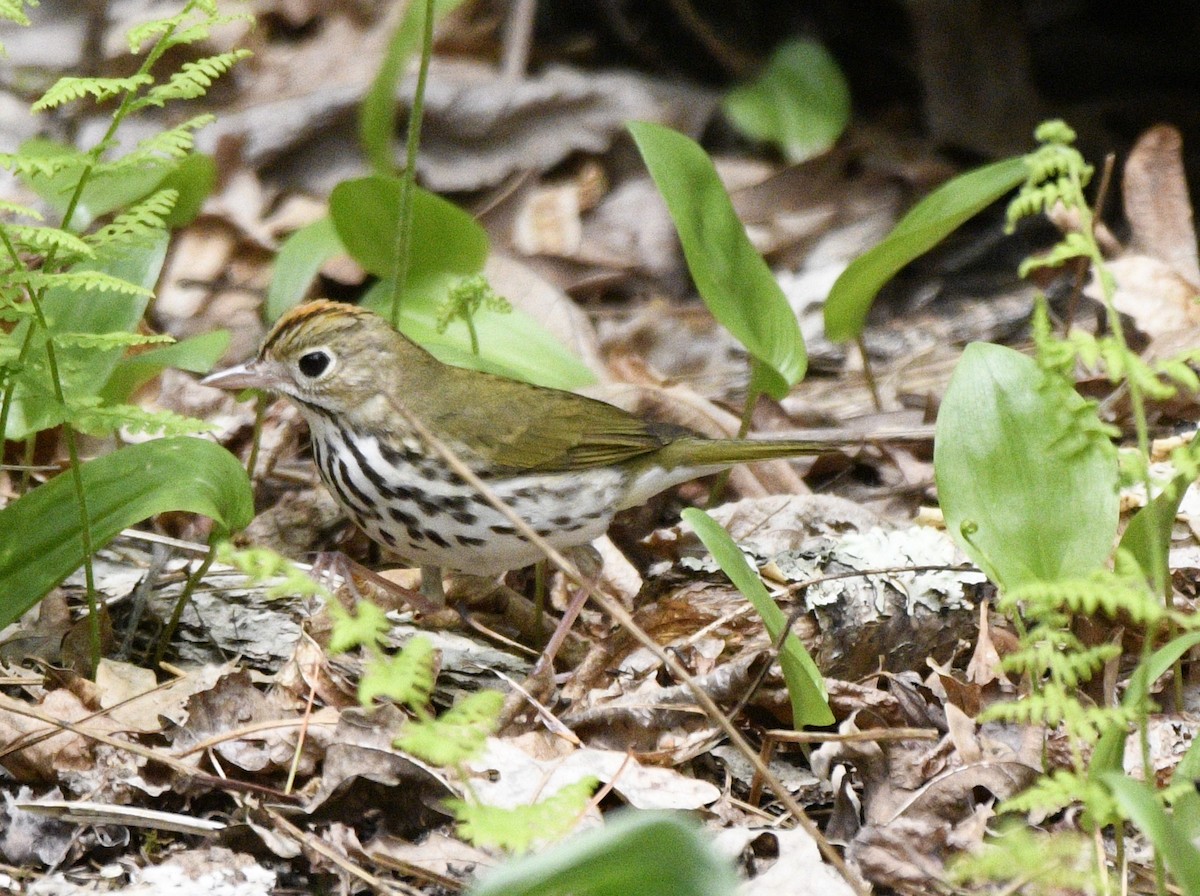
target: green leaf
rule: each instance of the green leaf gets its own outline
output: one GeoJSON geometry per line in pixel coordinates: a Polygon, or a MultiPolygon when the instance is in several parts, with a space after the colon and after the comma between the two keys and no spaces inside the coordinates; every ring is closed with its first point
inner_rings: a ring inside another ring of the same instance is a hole
{"type": "MultiPolygon", "coordinates": [[[[427,286],[432,279],[446,286],[455,278],[480,272],[488,254],[487,233],[471,216],[446,200],[426,190],[413,188],[413,234],[407,287],[427,286]]],[[[400,203],[401,183],[397,177],[375,175],[340,183],[333,190],[330,201],[330,212],[338,236],[353,258],[369,272],[384,278],[392,276],[393,250],[396,242],[400,203]]]]}
{"type": "Polygon", "coordinates": [[[335,625],[330,650],[335,652],[352,637],[356,643],[375,647],[368,659],[358,685],[358,697],[362,707],[371,707],[380,697],[402,704],[417,713],[425,711],[435,686],[437,657],[429,639],[422,636],[412,637],[398,654],[388,655],[381,651],[385,637],[391,626],[383,610],[361,599],[356,606],[357,616],[353,630],[345,631],[341,620],[335,613],[335,625]]]}
{"type": "Polygon", "coordinates": [[[1003,590],[1037,581],[1046,582],[1085,576],[1104,564],[1110,553],[1118,524],[1117,461],[1115,448],[1099,428],[1093,409],[1064,381],[1045,375],[1033,360],[1011,349],[975,342],[967,347],[950,381],[937,420],[934,459],[937,488],[948,531],[973,561],[1003,590]]]}
{"type": "Polygon", "coordinates": [[[1121,773],[1111,772],[1103,776],[1104,783],[1108,785],[1121,809],[1149,839],[1185,896],[1200,896],[1200,850],[1187,838],[1185,825],[1168,815],[1151,787],[1145,782],[1133,780],[1121,773]]]}
{"type": "MultiPolygon", "coordinates": [[[[422,0],[415,0],[408,5],[403,18],[390,39],[384,59],[360,109],[359,131],[360,143],[375,172],[381,174],[390,174],[395,168],[392,145],[396,131],[396,89],[406,61],[419,46],[422,38],[425,4],[422,0]]],[[[435,22],[461,4],[463,0],[435,0],[434,7],[435,22]]]]}
{"type": "Polygon", "coordinates": [[[313,281],[322,267],[329,259],[345,254],[346,250],[338,236],[331,218],[327,216],[300,228],[287,237],[276,256],[274,272],[267,296],[265,314],[267,320],[273,321],[304,299],[313,281]]]}
{"type": "Polygon", "coordinates": [[[531,805],[509,807],[488,805],[447,798],[443,803],[456,817],[459,836],[477,846],[527,853],[534,845],[558,839],[575,827],[587,809],[598,783],[595,777],[586,777],[561,787],[552,794],[531,805]]]}
{"type": "Polygon", "coordinates": [[[733,90],[723,100],[723,111],[735,128],[754,140],[770,142],[781,148],[788,161],[795,164],[822,153],[831,147],[844,130],[850,118],[851,102],[849,87],[837,63],[824,47],[817,42],[800,39],[785,42],[776,49],[763,72],[751,83],[733,90]]]}
{"type": "MultiPolygon", "coordinates": [[[[480,355],[471,352],[469,335],[465,326],[452,325],[444,331],[438,329],[439,313],[446,290],[422,290],[407,291],[401,308],[400,330],[426,348],[446,363],[485,371],[549,387],[571,390],[595,383],[595,377],[589,368],[534,318],[518,309],[502,314],[484,311],[475,316],[473,322],[480,342],[480,355]]],[[[383,314],[387,314],[391,285],[385,280],[368,290],[361,304],[383,314]]]]}
{"type": "Polygon", "coordinates": [[[603,828],[586,831],[557,846],[505,864],[488,873],[467,892],[470,896],[605,896],[733,896],[738,880],[730,862],[716,851],[693,822],[682,815],[651,811],[625,811],[612,814],[603,828]]]}
{"type": "MultiPolygon", "coordinates": [[[[212,442],[190,437],[175,437],[129,446],[83,464],[80,468],[90,516],[93,547],[102,547],[122,530],[154,515],[170,511],[185,511],[210,517],[221,532],[243,529],[253,517],[253,498],[248,477],[234,456],[212,442]]],[[[83,563],[84,555],[79,512],[76,501],[73,476],[67,470],[0,510],[0,628],[13,622],[83,563]]]]}
{"type": "Polygon", "coordinates": [[[913,207],[897,224],[885,240],[852,262],[836,281],[825,303],[825,333],[832,341],[851,341],[861,335],[870,307],[881,288],[905,265],[931,249],[966,221],[1024,181],[1028,170],[1022,157],[998,162],[959,176],[944,184],[913,207]]]}
{"type": "Polygon", "coordinates": [[[218,330],[188,338],[180,342],[120,358],[100,395],[105,401],[114,402],[124,401],[140,386],[169,366],[196,373],[207,373],[225,353],[231,337],[228,331],[218,330]]]}
{"type": "MultiPolygon", "coordinates": [[[[1188,632],[1174,638],[1137,666],[1130,678],[1121,702],[1122,707],[1131,708],[1138,707],[1147,699],[1152,685],[1171,669],[1175,662],[1190,650],[1200,644],[1200,632],[1188,632]]],[[[1128,733],[1126,725],[1114,725],[1106,728],[1097,742],[1089,766],[1089,778],[1094,779],[1106,771],[1121,772],[1124,766],[1124,751],[1128,733]]]]}
{"type": "Polygon", "coordinates": [[[681,242],[687,264],[698,291],[715,318],[732,333],[763,366],[758,379],[768,394],[778,399],[803,378],[807,364],[806,350],[796,318],[767,264],[753,248],[709,157],[698,144],[681,134],[650,122],[635,122],[628,125],[652,177],[665,200],[681,242]]]}
{"type": "MultiPolygon", "coordinates": [[[[787,618],[769,594],[756,571],[748,564],[742,552],[723,527],[700,509],[689,508],[683,511],[683,519],[691,525],[705,546],[735,586],[752,604],[760,615],[773,642],[777,641],[787,624],[787,618]]],[[[794,727],[798,730],[807,725],[828,725],[836,721],[828,705],[823,676],[812,658],[796,636],[789,632],[783,643],[780,659],[792,706],[794,727]]]]}
{"type": "MultiPolygon", "coordinates": [[[[505,696],[498,691],[482,690],[468,695],[436,719],[408,721],[396,746],[433,765],[444,767],[457,765],[470,760],[484,749],[487,737],[496,729],[505,696]]],[[[360,691],[360,700],[365,698],[360,691]]]]}
{"type": "Polygon", "coordinates": [[[1168,558],[1172,531],[1177,511],[1187,489],[1192,481],[1190,476],[1182,473],[1166,484],[1158,495],[1135,513],[1121,537],[1119,548],[1128,551],[1138,564],[1156,594],[1166,595],[1169,572],[1168,558]]]}
{"type": "Polygon", "coordinates": [[[1183,833],[1190,841],[1197,842],[1196,838],[1200,836],[1200,794],[1196,789],[1195,782],[1200,780],[1200,740],[1194,737],[1184,756],[1177,765],[1172,773],[1172,784],[1190,785],[1189,790],[1176,798],[1173,806],[1174,818],[1183,828],[1183,833]]]}
{"type": "Polygon", "coordinates": [[[217,172],[215,160],[211,157],[200,153],[191,153],[164,175],[154,189],[175,189],[179,195],[172,210],[165,218],[166,227],[174,231],[192,222],[198,215],[206,198],[210,195],[215,185],[217,172]]]}
{"type": "MultiPolygon", "coordinates": [[[[43,309],[52,333],[62,332],[81,333],[133,332],[142,318],[148,302],[148,296],[108,292],[84,296],[72,288],[49,289],[43,299],[43,309]]],[[[64,419],[65,410],[56,400],[50,382],[44,343],[45,333],[36,332],[22,374],[18,379],[5,439],[22,440],[36,432],[60,424],[64,419]]],[[[109,252],[74,267],[71,272],[100,272],[149,290],[157,281],[166,253],[167,235],[162,232],[152,244],[114,247],[109,252]]],[[[123,354],[120,348],[105,350],[63,347],[56,351],[64,394],[76,398],[99,393],[112,374],[123,354]]],[[[20,322],[8,339],[14,346],[22,343],[31,321],[27,319],[20,322]]]]}

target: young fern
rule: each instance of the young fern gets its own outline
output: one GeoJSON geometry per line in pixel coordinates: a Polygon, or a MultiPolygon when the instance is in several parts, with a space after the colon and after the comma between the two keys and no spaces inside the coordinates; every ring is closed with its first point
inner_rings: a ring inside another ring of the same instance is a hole
{"type": "MultiPolygon", "coordinates": [[[[77,334],[66,321],[88,317],[77,310],[88,296],[106,298],[100,318],[121,319],[126,327],[141,317],[163,258],[167,217],[178,199],[178,191],[155,186],[193,150],[195,131],[214,119],[202,114],[142,141],[131,153],[114,158],[117,132],[130,113],[150,105],[160,107],[173,100],[194,99],[246,54],[243,50],[206,58],[179,71],[158,87],[152,70],[168,49],[205,39],[216,25],[248,17],[219,15],[215,0],[188,0],[176,16],[139,26],[130,33],[131,52],[152,41],[138,70],[127,77],[62,77],[31,106],[35,113],[83,100],[117,103],[106,132],[86,153],[65,147],[24,147],[16,153],[0,154],[0,165],[31,183],[62,216],[57,226],[27,223],[41,218],[30,210],[7,203],[0,212],[25,221],[0,221],[0,311],[7,320],[20,319],[15,329],[0,333],[0,353],[3,393],[0,403],[0,438],[29,438],[39,429],[62,424],[77,505],[91,627],[92,663],[99,660],[100,638],[91,555],[95,546],[75,431],[112,432],[120,428],[167,433],[192,432],[206,425],[166,413],[152,413],[120,403],[104,404],[100,394],[121,352],[131,343],[126,332],[77,334]],[[131,192],[133,205],[93,232],[86,232],[96,214],[84,204],[91,182],[106,179],[131,192]],[[95,379],[79,373],[80,369],[97,373],[95,379]]],[[[23,3],[0,0],[0,18],[27,24],[23,3]]]]}

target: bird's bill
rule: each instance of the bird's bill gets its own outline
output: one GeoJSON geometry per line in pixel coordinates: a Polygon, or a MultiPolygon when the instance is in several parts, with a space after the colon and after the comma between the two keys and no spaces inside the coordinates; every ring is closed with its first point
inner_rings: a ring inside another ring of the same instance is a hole
{"type": "Polygon", "coordinates": [[[202,385],[231,390],[238,390],[250,388],[271,390],[276,388],[276,378],[268,369],[264,369],[260,361],[251,361],[210,375],[201,380],[202,385]]]}

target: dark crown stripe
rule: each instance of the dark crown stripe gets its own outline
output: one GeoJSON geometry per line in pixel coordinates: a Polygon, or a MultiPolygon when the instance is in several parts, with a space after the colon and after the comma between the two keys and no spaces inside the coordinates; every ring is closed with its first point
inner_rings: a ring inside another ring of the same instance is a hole
{"type": "Polygon", "coordinates": [[[357,318],[365,316],[369,313],[356,307],[326,300],[317,300],[293,309],[278,320],[274,328],[268,335],[260,348],[259,357],[265,357],[278,344],[285,341],[315,318],[324,318],[326,322],[333,316],[344,318],[357,318]]]}

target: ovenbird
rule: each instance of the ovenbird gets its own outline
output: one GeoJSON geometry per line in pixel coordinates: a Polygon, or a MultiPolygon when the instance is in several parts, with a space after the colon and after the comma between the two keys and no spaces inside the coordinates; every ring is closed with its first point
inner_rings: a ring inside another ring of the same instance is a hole
{"type": "Polygon", "coordinates": [[[615,406],[583,396],[445,364],[401,334],[379,315],[351,305],[319,299],[298,307],[281,317],[266,337],[255,360],[209,376],[204,383],[230,389],[255,388],[282,393],[295,403],[310,426],[313,453],[321,478],[354,522],[373,540],[422,567],[423,591],[441,597],[441,568],[484,576],[526,566],[541,559],[541,552],[421,440],[397,405],[419,420],[542,537],[559,550],[589,543],[604,533],[617,511],[640,504],[671,486],[745,462],[819,452],[829,441],[709,439],[677,426],[648,422],[615,406]]]}

